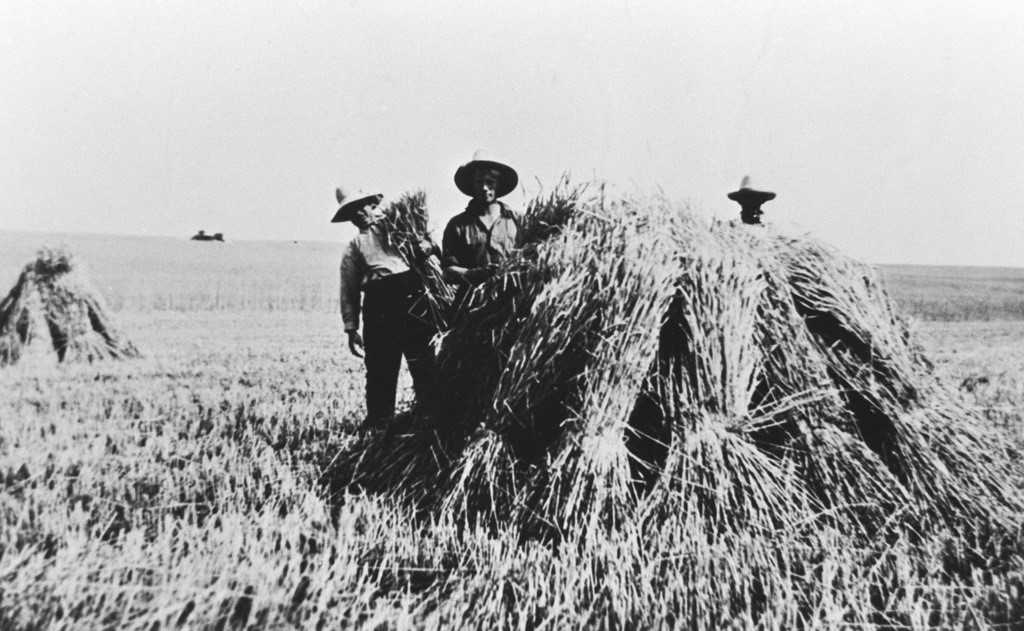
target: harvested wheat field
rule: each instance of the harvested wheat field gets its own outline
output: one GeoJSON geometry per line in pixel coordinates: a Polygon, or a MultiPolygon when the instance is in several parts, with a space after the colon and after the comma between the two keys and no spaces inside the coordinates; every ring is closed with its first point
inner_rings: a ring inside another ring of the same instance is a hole
{"type": "MultiPolygon", "coordinates": [[[[432,292],[423,313],[445,327],[436,347],[444,382],[434,400],[411,403],[391,431],[361,432],[363,372],[358,361],[344,353],[336,314],[302,311],[153,311],[119,314],[151,354],[124,362],[0,369],[0,454],[0,628],[751,628],[1015,628],[1024,623],[1023,497],[1018,416],[994,416],[997,402],[1022,409],[1024,398],[988,392],[951,353],[970,341],[931,329],[922,339],[892,304],[875,270],[811,240],[701,219],[663,198],[616,197],[600,187],[563,184],[529,204],[525,221],[529,244],[502,271],[450,311],[455,295],[437,283],[436,270],[422,268],[432,292]]],[[[395,237],[424,230],[424,197],[411,194],[390,209],[395,237]]]]}

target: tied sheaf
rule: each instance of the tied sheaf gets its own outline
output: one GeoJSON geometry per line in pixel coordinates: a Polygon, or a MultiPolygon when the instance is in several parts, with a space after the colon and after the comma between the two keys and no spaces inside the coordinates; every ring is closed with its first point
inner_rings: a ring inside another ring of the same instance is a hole
{"type": "MultiPolygon", "coordinates": [[[[1006,440],[989,430],[942,386],[880,285],[873,270],[818,243],[730,222],[707,223],[661,199],[620,199],[564,181],[548,196],[533,200],[524,216],[525,248],[458,305],[427,283],[428,302],[448,320],[438,320],[438,395],[406,412],[389,431],[373,433],[340,456],[337,474],[358,487],[412,498],[424,513],[518,528],[541,537],[612,531],[626,524],[678,522],[688,535],[713,540],[743,532],[776,532],[823,522],[852,536],[873,537],[887,529],[1012,532],[1021,514],[1019,475],[1006,440]]],[[[389,214],[413,214],[420,199],[408,197],[389,214]]],[[[433,270],[416,270],[428,282],[433,270]]]]}
{"type": "Polygon", "coordinates": [[[0,366],[20,362],[45,363],[91,361],[107,358],[130,358],[139,356],[138,350],[117,328],[101,295],[83,274],[78,270],[70,253],[61,249],[45,248],[22,271],[15,285],[0,303],[0,366]]]}

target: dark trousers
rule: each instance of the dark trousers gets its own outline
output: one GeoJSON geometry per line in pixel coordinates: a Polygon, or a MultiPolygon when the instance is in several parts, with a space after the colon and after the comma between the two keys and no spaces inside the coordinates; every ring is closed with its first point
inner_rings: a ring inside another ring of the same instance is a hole
{"type": "Polygon", "coordinates": [[[367,423],[378,423],[394,414],[398,376],[403,355],[413,379],[417,401],[422,402],[433,393],[434,385],[433,353],[429,343],[434,331],[428,323],[412,314],[416,301],[422,294],[422,287],[414,273],[406,272],[369,282],[364,289],[363,317],[366,375],[367,423]]]}

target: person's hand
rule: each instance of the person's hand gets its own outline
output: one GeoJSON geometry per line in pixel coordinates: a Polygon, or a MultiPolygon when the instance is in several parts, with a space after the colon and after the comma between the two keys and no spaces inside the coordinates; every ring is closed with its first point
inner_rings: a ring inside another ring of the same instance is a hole
{"type": "Polygon", "coordinates": [[[428,238],[424,238],[419,241],[418,246],[420,254],[424,257],[430,256],[430,255],[435,253],[436,247],[432,241],[428,238]]]}
{"type": "Polygon", "coordinates": [[[355,330],[346,331],[348,338],[348,346],[351,353],[357,357],[362,358],[364,357],[364,343],[360,334],[355,330]]]}

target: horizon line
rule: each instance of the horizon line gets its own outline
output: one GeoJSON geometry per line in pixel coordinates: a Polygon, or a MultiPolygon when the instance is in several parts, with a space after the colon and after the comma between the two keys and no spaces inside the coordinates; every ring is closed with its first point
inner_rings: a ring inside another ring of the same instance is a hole
{"type": "MultiPolygon", "coordinates": [[[[37,230],[0,228],[0,234],[28,234],[106,237],[168,239],[190,241],[192,236],[183,236],[164,234],[149,234],[106,232],[37,230]]],[[[972,263],[950,264],[923,263],[906,261],[898,262],[888,261],[884,262],[862,261],[873,266],[894,267],[898,266],[943,268],[1011,269],[1015,270],[1024,269],[1024,266],[1004,264],[1000,265],[995,265],[972,263]]],[[[340,244],[341,240],[337,241],[322,239],[288,238],[236,238],[225,239],[225,243],[232,242],[255,243],[289,243],[340,244]]]]}

